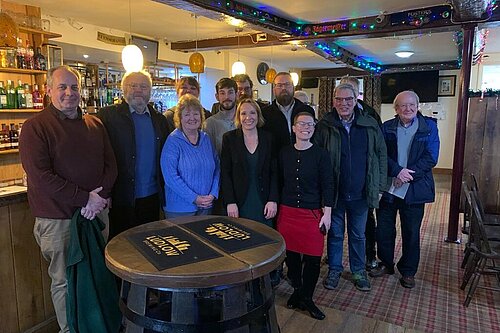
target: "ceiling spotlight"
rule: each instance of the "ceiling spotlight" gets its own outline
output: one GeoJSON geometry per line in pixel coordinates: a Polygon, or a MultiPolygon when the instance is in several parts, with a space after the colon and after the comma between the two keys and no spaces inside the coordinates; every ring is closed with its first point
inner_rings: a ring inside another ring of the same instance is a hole
{"type": "Polygon", "coordinates": [[[85,59],[89,58],[89,55],[87,54],[83,54],[83,56],[85,59]]]}
{"type": "Polygon", "coordinates": [[[414,53],[413,51],[399,51],[395,52],[395,55],[400,58],[407,58],[411,57],[414,53]]]}

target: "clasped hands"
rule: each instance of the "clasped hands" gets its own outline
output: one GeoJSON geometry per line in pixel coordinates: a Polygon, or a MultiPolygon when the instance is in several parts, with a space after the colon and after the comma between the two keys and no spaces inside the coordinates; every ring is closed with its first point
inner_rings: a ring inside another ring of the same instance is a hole
{"type": "Polygon", "coordinates": [[[196,198],[195,203],[197,206],[198,207],[202,209],[207,209],[211,207],[212,207],[215,197],[213,195],[209,194],[210,195],[198,195],[196,198]]]}
{"type": "Polygon", "coordinates": [[[404,168],[399,172],[399,173],[396,178],[393,179],[393,185],[397,188],[401,187],[404,184],[409,182],[413,180],[413,178],[412,174],[416,172],[415,171],[410,169],[404,168]]]}
{"type": "Polygon", "coordinates": [[[98,187],[89,193],[89,198],[86,206],[81,208],[81,215],[86,218],[90,220],[95,219],[96,215],[103,211],[107,207],[111,207],[111,198],[107,199],[102,198],[98,193],[104,188],[98,187]]]}

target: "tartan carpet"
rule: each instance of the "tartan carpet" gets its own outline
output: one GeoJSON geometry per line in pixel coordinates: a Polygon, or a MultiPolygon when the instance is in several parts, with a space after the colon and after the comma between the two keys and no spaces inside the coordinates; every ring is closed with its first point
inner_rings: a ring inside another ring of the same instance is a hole
{"type": "MultiPolygon", "coordinates": [[[[327,264],[322,264],[321,273],[314,297],[317,304],[360,315],[424,332],[500,332],[500,294],[478,288],[468,309],[462,306],[468,287],[463,292],[460,287],[463,270],[460,267],[463,256],[464,244],[447,243],[443,241],[446,235],[449,209],[450,195],[449,191],[437,191],[435,203],[426,205],[421,231],[421,257],[416,279],[416,286],[413,290],[404,288],[399,284],[399,273],[375,279],[371,278],[372,290],[367,293],[356,290],[349,278],[346,239],[344,243],[344,274],[336,290],[327,290],[321,285],[328,269],[327,264]]],[[[293,290],[285,281],[276,288],[276,293],[286,300],[293,290]]],[[[400,258],[401,244],[400,231],[398,226],[395,258],[400,258]]],[[[481,283],[490,284],[495,283],[494,278],[482,276],[481,283]]]]}

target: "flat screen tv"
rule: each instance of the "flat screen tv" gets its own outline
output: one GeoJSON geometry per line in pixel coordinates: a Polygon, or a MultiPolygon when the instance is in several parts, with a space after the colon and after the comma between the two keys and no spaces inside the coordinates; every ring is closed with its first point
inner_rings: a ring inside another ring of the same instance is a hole
{"type": "Polygon", "coordinates": [[[438,102],[438,92],[439,70],[434,71],[403,72],[399,73],[383,74],[381,77],[381,97],[382,103],[392,103],[396,95],[400,92],[406,90],[412,90],[416,92],[420,98],[420,102],[438,102]]]}
{"type": "Polygon", "coordinates": [[[132,36],[131,43],[137,45],[141,50],[143,54],[145,64],[149,64],[150,65],[155,64],[157,63],[158,51],[158,41],[152,40],[147,39],[135,36],[132,36]]]}

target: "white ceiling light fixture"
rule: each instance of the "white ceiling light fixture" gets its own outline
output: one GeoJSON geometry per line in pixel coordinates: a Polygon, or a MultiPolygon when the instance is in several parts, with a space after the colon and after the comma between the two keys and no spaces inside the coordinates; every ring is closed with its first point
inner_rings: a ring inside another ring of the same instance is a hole
{"type": "MultiPolygon", "coordinates": [[[[141,49],[137,46],[133,44],[128,44],[130,45],[125,46],[122,52],[122,63],[127,73],[128,72],[136,72],[142,70],[143,66],[143,55],[141,49]]],[[[131,20],[132,22],[131,13],[131,0],[129,0],[129,32],[131,36],[131,20]]]]}
{"type": "Polygon", "coordinates": [[[235,30],[238,34],[237,37],[238,47],[237,51],[238,59],[237,61],[233,63],[232,68],[232,76],[234,77],[235,75],[242,74],[246,74],[246,67],[244,63],[240,61],[239,54],[239,36],[240,32],[244,29],[240,28],[236,28],[235,30]]]}
{"type": "Polygon", "coordinates": [[[395,55],[400,58],[407,58],[411,57],[414,53],[413,51],[399,51],[395,52],[395,55]]]}

